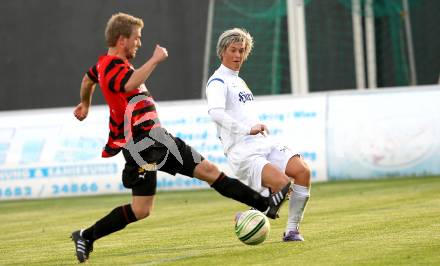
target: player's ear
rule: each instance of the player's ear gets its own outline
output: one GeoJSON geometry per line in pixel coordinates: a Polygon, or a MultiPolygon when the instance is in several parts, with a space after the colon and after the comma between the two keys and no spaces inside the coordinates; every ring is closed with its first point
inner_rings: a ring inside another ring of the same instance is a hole
{"type": "Polygon", "coordinates": [[[122,35],[119,35],[117,42],[117,46],[122,45],[120,46],[124,46],[127,40],[127,38],[122,35]]]}

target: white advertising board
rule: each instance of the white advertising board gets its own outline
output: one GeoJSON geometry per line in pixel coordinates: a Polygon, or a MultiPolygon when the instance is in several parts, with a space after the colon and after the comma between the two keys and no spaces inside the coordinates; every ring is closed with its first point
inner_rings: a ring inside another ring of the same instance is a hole
{"type": "MultiPolygon", "coordinates": [[[[28,198],[41,198],[128,192],[121,184],[121,173],[124,166],[124,160],[122,154],[109,158],[101,158],[101,150],[107,141],[108,131],[108,111],[106,106],[93,106],[87,119],[82,122],[77,121],[72,114],[73,108],[64,108],[7,112],[0,112],[0,200],[28,198]]],[[[293,97],[257,98],[256,111],[262,121],[268,125],[271,130],[271,135],[298,152],[302,153],[313,169],[313,180],[326,180],[325,141],[325,97],[294,98],[293,97]]],[[[225,172],[230,173],[219,141],[216,137],[215,128],[208,115],[205,101],[158,102],[158,111],[162,125],[174,135],[181,138],[196,149],[206,158],[219,165],[225,172]]],[[[159,172],[158,177],[158,190],[208,188],[207,184],[196,179],[179,175],[173,176],[159,172]]]]}
{"type": "Polygon", "coordinates": [[[329,179],[370,178],[392,176],[411,176],[440,175],[440,91],[438,86],[415,88],[408,90],[378,90],[374,92],[358,94],[337,94],[329,96],[328,131],[328,141],[327,145],[328,153],[329,179]]]}
{"type": "MultiPolygon", "coordinates": [[[[77,121],[72,114],[73,108],[68,108],[10,112],[0,112],[0,199],[39,198],[128,192],[121,183],[121,173],[125,162],[121,154],[111,158],[101,158],[101,151],[107,140],[108,132],[108,112],[106,106],[94,106],[91,110],[87,119],[82,122],[77,121]]],[[[186,178],[160,173],[158,177],[158,190],[184,189],[192,189],[206,186],[206,184],[196,179],[186,178]]]]}
{"type": "MultiPolygon", "coordinates": [[[[255,111],[262,122],[268,125],[273,138],[302,154],[312,169],[312,181],[322,181],[336,179],[365,178],[396,176],[440,175],[440,97],[440,86],[425,86],[419,89],[392,89],[361,92],[357,91],[310,95],[306,97],[279,96],[273,97],[256,97],[255,111]]],[[[86,120],[80,123],[72,115],[73,108],[66,108],[5,112],[0,112],[0,200],[28,198],[40,198],[128,192],[121,184],[121,173],[124,166],[123,155],[101,159],[101,150],[107,140],[108,130],[108,111],[106,106],[94,106],[86,120]]],[[[170,132],[188,143],[227,173],[231,175],[221,144],[217,138],[215,128],[207,113],[205,101],[158,102],[158,110],[162,125],[170,132]]],[[[173,176],[158,172],[158,190],[193,189],[209,187],[206,183],[180,175],[173,176]]]]}

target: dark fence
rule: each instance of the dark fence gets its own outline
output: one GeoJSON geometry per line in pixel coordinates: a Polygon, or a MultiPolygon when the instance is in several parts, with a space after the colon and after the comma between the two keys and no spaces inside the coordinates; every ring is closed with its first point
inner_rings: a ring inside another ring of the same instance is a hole
{"type": "MultiPolygon", "coordinates": [[[[157,100],[172,100],[200,98],[208,1],[186,0],[139,1],[135,0],[114,1],[98,0],[89,1],[85,0],[1,0],[0,5],[0,31],[2,36],[0,44],[0,110],[8,110],[70,106],[76,105],[79,100],[79,86],[84,73],[96,60],[99,55],[106,52],[104,31],[107,20],[115,12],[125,12],[143,18],[145,25],[143,32],[143,45],[133,62],[135,66],[139,66],[151,56],[155,44],[159,43],[169,50],[169,59],[158,67],[146,84],[157,100]]],[[[104,104],[101,92],[97,89],[93,104],[104,104]]]]}

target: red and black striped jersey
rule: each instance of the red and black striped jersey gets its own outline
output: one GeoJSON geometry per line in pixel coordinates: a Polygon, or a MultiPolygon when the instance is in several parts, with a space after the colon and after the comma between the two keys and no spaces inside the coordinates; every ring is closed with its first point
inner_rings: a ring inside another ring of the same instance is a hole
{"type": "Polygon", "coordinates": [[[109,135],[107,143],[104,148],[102,153],[102,157],[110,157],[115,155],[131,140],[145,135],[152,129],[160,126],[160,124],[154,101],[149,92],[143,83],[140,87],[129,92],[125,92],[125,85],[134,71],[133,67],[128,61],[115,56],[105,55],[99,57],[98,62],[88,70],[87,74],[90,79],[100,84],[105,99],[109,107],[110,112],[109,125],[109,135]]]}

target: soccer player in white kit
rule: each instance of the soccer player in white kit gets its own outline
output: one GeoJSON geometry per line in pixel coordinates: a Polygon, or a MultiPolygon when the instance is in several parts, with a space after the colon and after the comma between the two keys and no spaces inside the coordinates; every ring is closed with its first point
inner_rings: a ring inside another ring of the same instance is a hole
{"type": "Polygon", "coordinates": [[[217,44],[217,54],[221,61],[221,65],[208,80],[206,88],[209,115],[217,127],[217,134],[223,145],[224,151],[232,171],[241,181],[263,194],[279,191],[292,181],[286,229],[283,235],[283,241],[305,241],[299,231],[299,226],[310,195],[310,169],[300,154],[277,142],[269,133],[267,126],[261,123],[253,112],[251,108],[254,103],[254,96],[244,81],[238,75],[241,67],[253,48],[253,38],[245,29],[233,28],[222,33],[217,44]]]}

